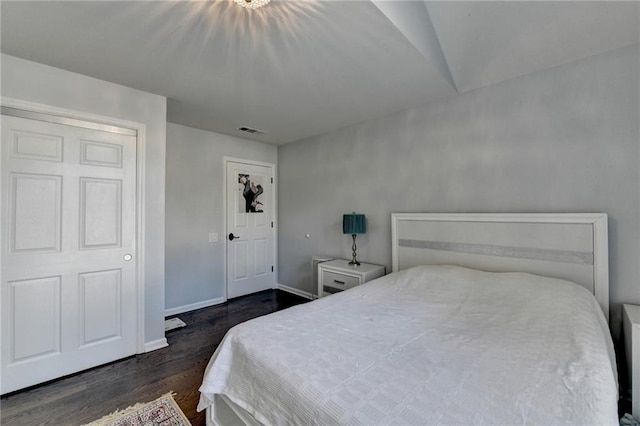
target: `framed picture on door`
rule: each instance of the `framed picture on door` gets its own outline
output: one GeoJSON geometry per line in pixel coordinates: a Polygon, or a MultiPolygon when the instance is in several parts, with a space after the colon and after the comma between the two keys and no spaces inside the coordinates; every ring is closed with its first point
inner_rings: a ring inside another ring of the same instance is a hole
{"type": "Polygon", "coordinates": [[[263,188],[262,176],[238,173],[238,182],[239,186],[238,190],[242,192],[243,197],[238,197],[239,203],[239,213],[263,213],[264,211],[263,197],[260,197],[264,191],[263,188]]]}

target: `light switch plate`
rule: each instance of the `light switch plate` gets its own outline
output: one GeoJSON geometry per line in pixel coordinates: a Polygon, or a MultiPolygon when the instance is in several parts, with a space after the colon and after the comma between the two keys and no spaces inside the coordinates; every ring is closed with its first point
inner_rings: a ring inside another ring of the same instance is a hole
{"type": "Polygon", "coordinates": [[[211,243],[218,242],[219,238],[218,233],[209,233],[209,242],[211,243]]]}

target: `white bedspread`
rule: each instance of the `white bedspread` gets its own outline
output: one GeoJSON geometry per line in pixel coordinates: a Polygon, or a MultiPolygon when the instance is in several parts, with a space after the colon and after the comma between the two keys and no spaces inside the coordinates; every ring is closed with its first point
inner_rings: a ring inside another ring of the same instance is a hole
{"type": "Polygon", "coordinates": [[[576,284],[524,273],[494,274],[455,267],[414,267],[335,295],[243,323],[230,330],[211,359],[202,384],[199,411],[210,406],[215,394],[223,394],[266,425],[333,425],[415,425],[438,424],[463,425],[542,424],[617,425],[617,380],[613,347],[605,319],[591,293],[576,284]]]}

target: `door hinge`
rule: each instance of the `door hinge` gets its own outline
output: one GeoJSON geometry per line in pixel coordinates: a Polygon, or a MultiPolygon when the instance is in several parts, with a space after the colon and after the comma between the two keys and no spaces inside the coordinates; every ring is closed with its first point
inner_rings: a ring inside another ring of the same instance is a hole
{"type": "Polygon", "coordinates": [[[274,266],[272,266],[271,269],[272,272],[274,272],[274,266]]]}
{"type": "Polygon", "coordinates": [[[272,220],[271,224],[271,228],[275,227],[274,226],[274,222],[272,220]]]}
{"type": "Polygon", "coordinates": [[[272,176],[271,179],[270,178],[272,185],[274,181],[272,176]]]}

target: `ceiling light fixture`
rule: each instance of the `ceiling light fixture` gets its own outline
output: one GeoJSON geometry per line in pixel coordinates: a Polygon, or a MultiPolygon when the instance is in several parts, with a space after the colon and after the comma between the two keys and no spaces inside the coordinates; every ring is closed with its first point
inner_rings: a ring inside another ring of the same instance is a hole
{"type": "Polygon", "coordinates": [[[244,8],[252,9],[256,9],[262,7],[266,5],[271,1],[269,0],[234,0],[235,2],[244,8]]]}

